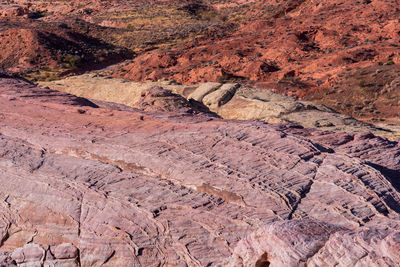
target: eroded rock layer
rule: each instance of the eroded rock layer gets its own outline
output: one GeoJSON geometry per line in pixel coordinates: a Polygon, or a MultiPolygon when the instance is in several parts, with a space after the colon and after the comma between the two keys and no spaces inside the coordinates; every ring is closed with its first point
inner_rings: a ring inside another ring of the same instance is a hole
{"type": "MultiPolygon", "coordinates": [[[[400,144],[368,134],[347,134],[313,130],[291,125],[269,125],[264,122],[248,121],[226,121],[206,113],[141,111],[108,103],[91,101],[48,89],[39,88],[17,79],[1,78],[0,86],[0,264],[46,264],[54,263],[87,266],[215,266],[227,264],[250,264],[242,255],[254,255],[261,264],[302,261],[318,266],[346,266],[348,256],[360,262],[384,258],[389,264],[399,258],[400,202],[399,184],[400,170],[400,144]],[[273,250],[290,249],[294,253],[275,253],[267,246],[269,238],[282,239],[273,250]],[[265,236],[256,250],[245,241],[254,239],[255,232],[265,236]],[[357,236],[365,237],[364,250],[360,251],[355,245],[361,244],[357,236]],[[278,233],[290,233],[282,237],[273,229],[282,229],[278,233]],[[311,232],[310,238],[302,239],[307,231],[311,232]]],[[[143,96],[160,94],[155,88],[143,96]]]]}
{"type": "Polygon", "coordinates": [[[193,110],[210,110],[225,119],[244,120],[259,120],[271,123],[294,123],[309,128],[318,128],[322,130],[353,132],[372,132],[376,135],[383,136],[390,139],[399,139],[400,131],[384,123],[376,127],[335,111],[327,106],[306,101],[297,100],[291,97],[279,95],[267,89],[255,88],[236,83],[221,83],[211,82],[188,86],[182,85],[175,82],[163,80],[155,82],[149,81],[141,83],[92,73],[70,77],[60,80],[49,82],[40,82],[38,85],[88,98],[119,103],[144,110],[163,111],[176,111],[183,108],[187,108],[191,105],[193,110]],[[191,103],[189,105],[183,98],[187,99],[191,103]]]}

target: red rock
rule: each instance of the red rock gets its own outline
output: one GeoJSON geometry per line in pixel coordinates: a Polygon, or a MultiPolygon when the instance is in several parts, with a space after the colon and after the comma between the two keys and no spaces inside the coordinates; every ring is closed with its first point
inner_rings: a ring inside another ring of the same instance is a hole
{"type": "Polygon", "coordinates": [[[26,11],[25,11],[23,7],[16,5],[0,5],[0,17],[6,17],[11,18],[20,16],[24,15],[26,11]]]}

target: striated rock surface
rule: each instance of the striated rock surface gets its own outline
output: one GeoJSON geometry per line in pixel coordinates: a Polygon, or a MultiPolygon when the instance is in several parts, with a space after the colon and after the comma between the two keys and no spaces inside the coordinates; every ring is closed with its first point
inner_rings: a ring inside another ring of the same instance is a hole
{"type": "Polygon", "coordinates": [[[309,220],[299,221],[293,220],[289,221],[277,222],[266,225],[239,242],[229,263],[230,266],[293,266],[305,266],[306,260],[316,253],[328,240],[331,235],[343,229],[328,224],[318,223],[309,220]]]}
{"type": "Polygon", "coordinates": [[[365,230],[360,230],[353,232],[339,232],[330,237],[329,241],[306,263],[310,266],[398,266],[400,261],[399,244],[400,236],[399,232],[395,232],[391,230],[384,230],[369,229],[365,230]]]}
{"type": "Polygon", "coordinates": [[[399,248],[400,232],[394,232],[390,229],[379,229],[369,228],[361,230],[347,230],[333,225],[305,220],[301,221],[292,220],[294,221],[279,222],[271,223],[261,228],[239,242],[232,257],[228,263],[229,266],[289,266],[287,267],[307,266],[399,266],[400,254],[399,248]]]}
{"type": "Polygon", "coordinates": [[[305,262],[315,266],[359,264],[382,260],[395,267],[399,256],[400,206],[400,144],[369,134],[348,134],[306,129],[290,124],[270,125],[260,121],[235,121],[216,118],[206,113],[193,114],[176,112],[142,111],[99,101],[91,101],[49,89],[39,88],[20,80],[2,77],[0,84],[0,264],[44,264],[54,261],[70,266],[219,266],[227,264],[254,264],[254,259],[264,266],[305,262]]]}
{"type": "Polygon", "coordinates": [[[271,123],[295,123],[308,128],[318,128],[322,130],[356,132],[363,132],[370,131],[377,135],[383,136],[393,139],[400,138],[400,130],[383,124],[378,127],[357,120],[349,116],[338,113],[326,106],[306,101],[300,101],[288,96],[283,96],[266,89],[251,87],[235,83],[207,83],[196,85],[186,86],[163,80],[156,82],[149,81],[142,83],[131,82],[127,80],[111,78],[97,74],[85,74],[51,82],[39,82],[41,86],[48,87],[83,97],[100,100],[120,103],[129,106],[146,110],[151,106],[155,109],[167,111],[171,111],[190,106],[196,110],[209,110],[226,119],[245,120],[259,120],[271,123]],[[150,95],[148,89],[155,86],[172,92],[189,100],[189,104],[182,99],[177,100],[178,95],[165,97],[159,94],[150,95]],[[151,100],[144,99],[151,98],[151,100]]]}

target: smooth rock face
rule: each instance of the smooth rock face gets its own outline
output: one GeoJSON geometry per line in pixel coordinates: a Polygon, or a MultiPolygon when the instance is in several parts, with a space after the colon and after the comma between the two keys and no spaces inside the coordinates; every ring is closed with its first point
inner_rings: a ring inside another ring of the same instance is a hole
{"type": "Polygon", "coordinates": [[[199,102],[202,102],[203,99],[206,95],[211,93],[218,89],[221,85],[222,84],[209,82],[201,85],[192,93],[188,96],[188,99],[193,99],[199,102]]]}
{"type": "Polygon", "coordinates": [[[324,262],[346,266],[349,257],[363,263],[357,244],[362,243],[368,264],[373,259],[395,260],[399,257],[400,203],[400,144],[368,134],[351,134],[305,129],[290,124],[272,125],[255,121],[228,121],[213,117],[207,113],[147,112],[96,101],[91,101],[48,89],[39,88],[16,79],[2,78],[0,82],[0,249],[1,261],[21,262],[27,255],[36,262],[45,253],[45,261],[65,261],[83,266],[208,266],[218,266],[238,261],[237,255],[257,255],[257,261],[293,264],[302,260],[322,267],[324,262]],[[259,245],[258,249],[245,244],[256,238],[259,245]],[[270,238],[282,242],[275,248],[271,246],[270,238]],[[344,230],[346,234],[336,236],[337,229],[344,230]],[[334,253],[344,251],[340,258],[334,253]],[[364,242],[356,236],[366,236],[364,242]],[[338,244],[337,238],[346,239],[338,244]]]}
{"type": "MultiPolygon", "coordinates": [[[[211,93],[210,93],[203,98],[202,102],[211,109],[216,109],[222,105],[230,101],[233,96],[235,95],[236,91],[240,86],[239,84],[224,84],[217,90],[211,93]]],[[[197,90],[194,92],[197,92],[198,88],[197,90]]]]}

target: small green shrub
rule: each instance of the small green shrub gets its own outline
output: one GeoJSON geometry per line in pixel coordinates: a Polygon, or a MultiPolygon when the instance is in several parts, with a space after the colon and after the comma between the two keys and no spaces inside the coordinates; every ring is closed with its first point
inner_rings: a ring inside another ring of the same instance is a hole
{"type": "Polygon", "coordinates": [[[61,59],[61,62],[66,65],[66,67],[71,68],[77,68],[79,65],[81,61],[81,58],[78,56],[68,55],[61,59]]]}
{"type": "Polygon", "coordinates": [[[394,65],[395,64],[393,60],[389,60],[386,64],[387,65],[394,65]]]}

